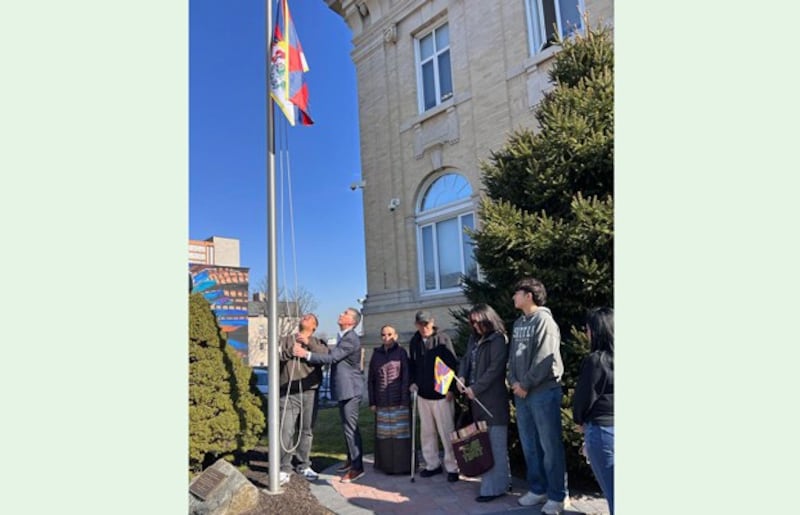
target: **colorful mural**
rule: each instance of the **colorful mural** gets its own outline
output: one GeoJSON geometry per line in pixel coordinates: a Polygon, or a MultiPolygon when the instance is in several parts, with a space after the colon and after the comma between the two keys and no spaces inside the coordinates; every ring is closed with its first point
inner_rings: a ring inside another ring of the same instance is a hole
{"type": "Polygon", "coordinates": [[[201,293],[209,302],[221,329],[226,334],[228,344],[238,351],[246,354],[248,343],[248,312],[249,268],[244,268],[191,263],[189,269],[192,279],[192,293],[201,293]]]}

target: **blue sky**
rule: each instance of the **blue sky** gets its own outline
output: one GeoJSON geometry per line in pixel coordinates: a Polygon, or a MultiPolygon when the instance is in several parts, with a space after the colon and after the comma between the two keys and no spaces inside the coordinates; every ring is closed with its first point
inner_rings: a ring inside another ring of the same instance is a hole
{"type": "MultiPolygon", "coordinates": [[[[251,288],[266,278],[267,260],[266,169],[266,117],[265,2],[220,2],[216,0],[193,0],[190,5],[189,142],[189,238],[203,240],[213,235],[240,239],[240,265],[249,268],[251,288]]],[[[310,109],[315,125],[290,127],[287,132],[293,194],[296,256],[292,257],[287,217],[278,217],[278,238],[283,227],[288,240],[278,249],[279,283],[294,288],[295,274],[292,263],[297,260],[297,283],[315,297],[321,330],[331,335],[337,330],[336,317],[347,306],[359,307],[356,300],[366,294],[366,284],[362,200],[360,191],[353,193],[348,186],[360,178],[357,95],[354,66],[351,59],[351,33],[343,20],[320,0],[290,0],[290,10],[310,68],[306,78],[310,93],[310,109]]],[[[276,118],[282,114],[276,107],[276,118]]]]}

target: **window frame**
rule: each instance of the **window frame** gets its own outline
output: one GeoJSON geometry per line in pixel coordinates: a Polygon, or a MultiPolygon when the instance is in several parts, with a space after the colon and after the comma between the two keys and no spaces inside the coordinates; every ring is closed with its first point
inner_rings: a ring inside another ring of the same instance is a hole
{"type": "MultiPolygon", "coordinates": [[[[544,2],[552,3],[555,13],[555,18],[557,29],[559,34],[564,34],[564,26],[560,10],[561,6],[559,0],[525,0],[526,22],[528,33],[528,44],[530,55],[537,55],[541,53],[551,46],[549,42],[547,29],[544,19],[544,2]],[[538,35],[541,42],[537,48],[535,34],[538,35]],[[534,13],[536,16],[537,25],[534,33],[534,13]]],[[[583,32],[585,29],[583,16],[585,12],[585,0],[576,0],[577,4],[580,25],[577,30],[583,32]]]]}
{"type": "Polygon", "coordinates": [[[434,26],[414,37],[414,48],[417,90],[418,109],[420,114],[430,111],[453,97],[455,88],[453,83],[451,41],[451,35],[448,19],[443,19],[434,26]],[[423,65],[430,61],[433,65],[435,105],[425,108],[425,95],[423,77],[423,65]],[[446,52],[449,52],[449,69],[451,91],[447,95],[443,97],[440,91],[441,87],[441,74],[439,68],[439,56],[446,52]],[[421,46],[422,40],[431,35],[434,48],[433,54],[423,62],[421,56],[421,46]],[[448,28],[448,39],[446,48],[439,50],[436,46],[436,32],[446,25],[448,28]]]}
{"type": "MultiPolygon", "coordinates": [[[[416,217],[415,221],[416,231],[418,275],[418,287],[421,296],[425,296],[458,293],[462,289],[460,281],[456,287],[441,288],[441,271],[439,265],[438,224],[453,219],[457,219],[459,239],[458,252],[460,271],[462,276],[466,275],[464,244],[465,232],[464,217],[472,216],[472,229],[477,229],[478,221],[475,203],[475,195],[472,186],[464,175],[452,170],[448,170],[427,183],[422,189],[417,201],[416,217]],[[449,174],[458,175],[470,185],[470,194],[466,197],[439,207],[433,208],[426,211],[421,211],[422,202],[432,186],[440,179],[449,174]],[[433,258],[435,287],[431,289],[426,289],[425,260],[423,230],[430,226],[433,245],[433,258]]],[[[480,267],[473,254],[477,279],[481,277],[480,267]]]]}

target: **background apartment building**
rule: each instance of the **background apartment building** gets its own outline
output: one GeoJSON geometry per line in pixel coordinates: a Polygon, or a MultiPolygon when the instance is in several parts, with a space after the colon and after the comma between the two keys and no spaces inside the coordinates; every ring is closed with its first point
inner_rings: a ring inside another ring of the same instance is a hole
{"type": "MultiPolygon", "coordinates": [[[[266,295],[262,292],[255,292],[248,304],[248,363],[252,366],[267,366],[268,360],[268,305],[266,295]]],[[[296,302],[286,301],[278,301],[278,322],[277,333],[279,337],[292,333],[297,328],[300,318],[299,308],[296,302]]]]}
{"type": "MultiPolygon", "coordinates": [[[[221,329],[226,335],[228,344],[238,351],[250,366],[266,366],[268,353],[267,335],[268,311],[266,296],[263,292],[256,292],[249,299],[249,268],[240,266],[240,248],[238,239],[213,236],[205,240],[189,240],[189,278],[191,291],[201,293],[209,302],[221,329]]],[[[298,305],[294,302],[279,301],[278,310],[278,335],[288,334],[295,329],[299,321],[298,305]]]]}
{"type": "Polygon", "coordinates": [[[189,276],[192,293],[201,293],[210,304],[222,332],[227,336],[227,343],[245,357],[248,353],[248,316],[249,268],[240,267],[239,239],[235,239],[213,236],[205,240],[189,240],[189,276]]]}
{"type": "Polygon", "coordinates": [[[481,274],[472,256],[472,243],[463,230],[480,226],[476,211],[480,192],[480,163],[503,145],[513,128],[536,128],[533,110],[550,86],[547,73],[558,48],[552,45],[554,30],[565,36],[584,27],[582,12],[588,12],[590,23],[613,25],[612,0],[327,0],[328,7],[343,17],[352,32],[358,89],[368,294],[363,306],[365,344],[377,345],[380,325],[392,323],[406,342],[413,332],[413,315],[419,308],[433,311],[441,328],[449,331],[453,324],[449,309],[467,302],[460,289],[461,277],[481,274]]]}

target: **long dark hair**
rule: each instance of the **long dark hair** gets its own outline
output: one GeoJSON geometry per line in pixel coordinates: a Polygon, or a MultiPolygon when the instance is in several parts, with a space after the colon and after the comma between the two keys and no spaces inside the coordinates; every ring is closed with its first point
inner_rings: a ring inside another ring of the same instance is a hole
{"type": "Polygon", "coordinates": [[[491,306],[482,303],[474,306],[470,311],[468,316],[470,321],[470,326],[473,333],[477,335],[478,334],[471,322],[473,320],[477,320],[477,322],[483,331],[483,335],[487,335],[494,331],[497,331],[505,335],[506,332],[504,324],[501,318],[491,306]]]}
{"type": "Polygon", "coordinates": [[[590,349],[592,352],[597,351],[606,352],[613,356],[614,352],[614,310],[608,306],[591,310],[587,318],[586,327],[591,331],[590,344],[590,349]]]}

